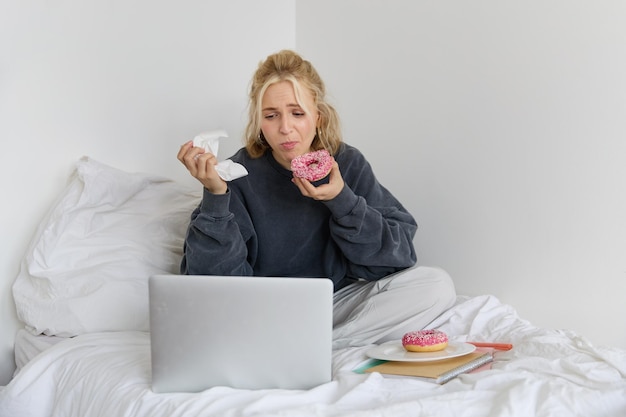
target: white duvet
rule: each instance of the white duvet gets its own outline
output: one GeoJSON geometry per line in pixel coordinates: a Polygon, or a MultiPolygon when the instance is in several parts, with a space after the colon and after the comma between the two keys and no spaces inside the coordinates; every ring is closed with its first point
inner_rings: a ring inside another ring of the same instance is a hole
{"type": "Polygon", "coordinates": [[[365,360],[367,347],[345,349],[333,352],[333,381],[306,391],[272,390],[252,391],[218,387],[195,394],[154,394],[150,389],[149,335],[144,332],[92,333],[65,340],[51,347],[30,361],[0,393],[0,417],[78,416],[83,417],[266,416],[456,416],[626,416],[626,351],[613,348],[598,348],[572,332],[540,329],[519,318],[514,310],[491,296],[460,297],[456,305],[428,326],[441,329],[458,341],[513,342],[514,350],[496,353],[492,369],[460,376],[443,386],[409,378],[387,377],[377,374],[357,374],[352,370],[365,360]]]}

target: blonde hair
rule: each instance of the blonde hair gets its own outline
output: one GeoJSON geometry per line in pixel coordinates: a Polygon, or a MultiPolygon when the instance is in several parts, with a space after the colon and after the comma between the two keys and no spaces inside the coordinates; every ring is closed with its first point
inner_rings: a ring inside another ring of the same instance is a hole
{"type": "Polygon", "coordinates": [[[311,114],[311,109],[307,109],[301,100],[302,88],[306,88],[310,93],[319,115],[317,133],[311,145],[314,150],[325,149],[334,156],[342,142],[339,117],[334,107],[327,102],[325,96],[325,86],[312,64],[293,51],[283,50],[270,56],[260,63],[252,79],[249,94],[249,119],[245,133],[245,146],[251,157],[256,158],[261,157],[270,146],[264,139],[261,132],[262,108],[262,100],[267,88],[273,84],[286,80],[292,84],[297,101],[307,114],[311,114]]]}

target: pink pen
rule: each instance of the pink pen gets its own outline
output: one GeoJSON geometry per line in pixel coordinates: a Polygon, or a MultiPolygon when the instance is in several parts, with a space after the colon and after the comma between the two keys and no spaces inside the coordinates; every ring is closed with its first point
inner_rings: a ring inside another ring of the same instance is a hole
{"type": "Polygon", "coordinates": [[[466,342],[477,347],[479,347],[492,348],[498,350],[502,350],[507,351],[512,349],[513,345],[512,344],[504,343],[498,343],[478,342],[466,342]]]}

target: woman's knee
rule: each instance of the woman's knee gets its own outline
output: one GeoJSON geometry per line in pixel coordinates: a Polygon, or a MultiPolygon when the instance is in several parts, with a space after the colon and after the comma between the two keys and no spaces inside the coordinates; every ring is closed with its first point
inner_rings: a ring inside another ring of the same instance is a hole
{"type": "Polygon", "coordinates": [[[451,277],[447,272],[439,268],[435,268],[438,272],[439,283],[438,287],[439,301],[442,308],[446,309],[452,306],[456,301],[457,296],[455,288],[454,282],[451,277]]]}
{"type": "Polygon", "coordinates": [[[454,283],[449,274],[444,270],[438,267],[422,266],[416,266],[395,274],[392,285],[395,287],[403,287],[403,291],[411,291],[415,297],[426,297],[432,302],[433,306],[437,305],[442,309],[452,306],[456,300],[456,293],[454,283]]]}

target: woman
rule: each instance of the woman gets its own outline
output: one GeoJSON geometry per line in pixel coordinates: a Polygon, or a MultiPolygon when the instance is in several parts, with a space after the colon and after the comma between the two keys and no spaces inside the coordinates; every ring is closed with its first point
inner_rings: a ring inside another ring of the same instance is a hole
{"type": "Polygon", "coordinates": [[[311,64],[292,51],[282,51],[270,56],[259,65],[251,83],[246,145],[230,159],[244,166],[250,174],[228,183],[221,179],[215,169],[217,157],[188,142],[179,149],[178,158],[204,187],[203,201],[192,214],[185,245],[181,269],[184,274],[276,276],[293,277],[328,277],[333,281],[335,290],[334,331],[335,347],[366,344],[400,338],[405,331],[422,328],[453,303],[455,297],[452,282],[445,272],[431,268],[415,268],[416,256],[412,241],[417,227],[414,219],[393,195],[377,181],[369,164],[359,150],[342,142],[337,113],[325,100],[325,85],[311,64]],[[327,184],[316,186],[305,179],[295,177],[290,169],[292,159],[308,151],[327,149],[334,158],[327,184]]]}

